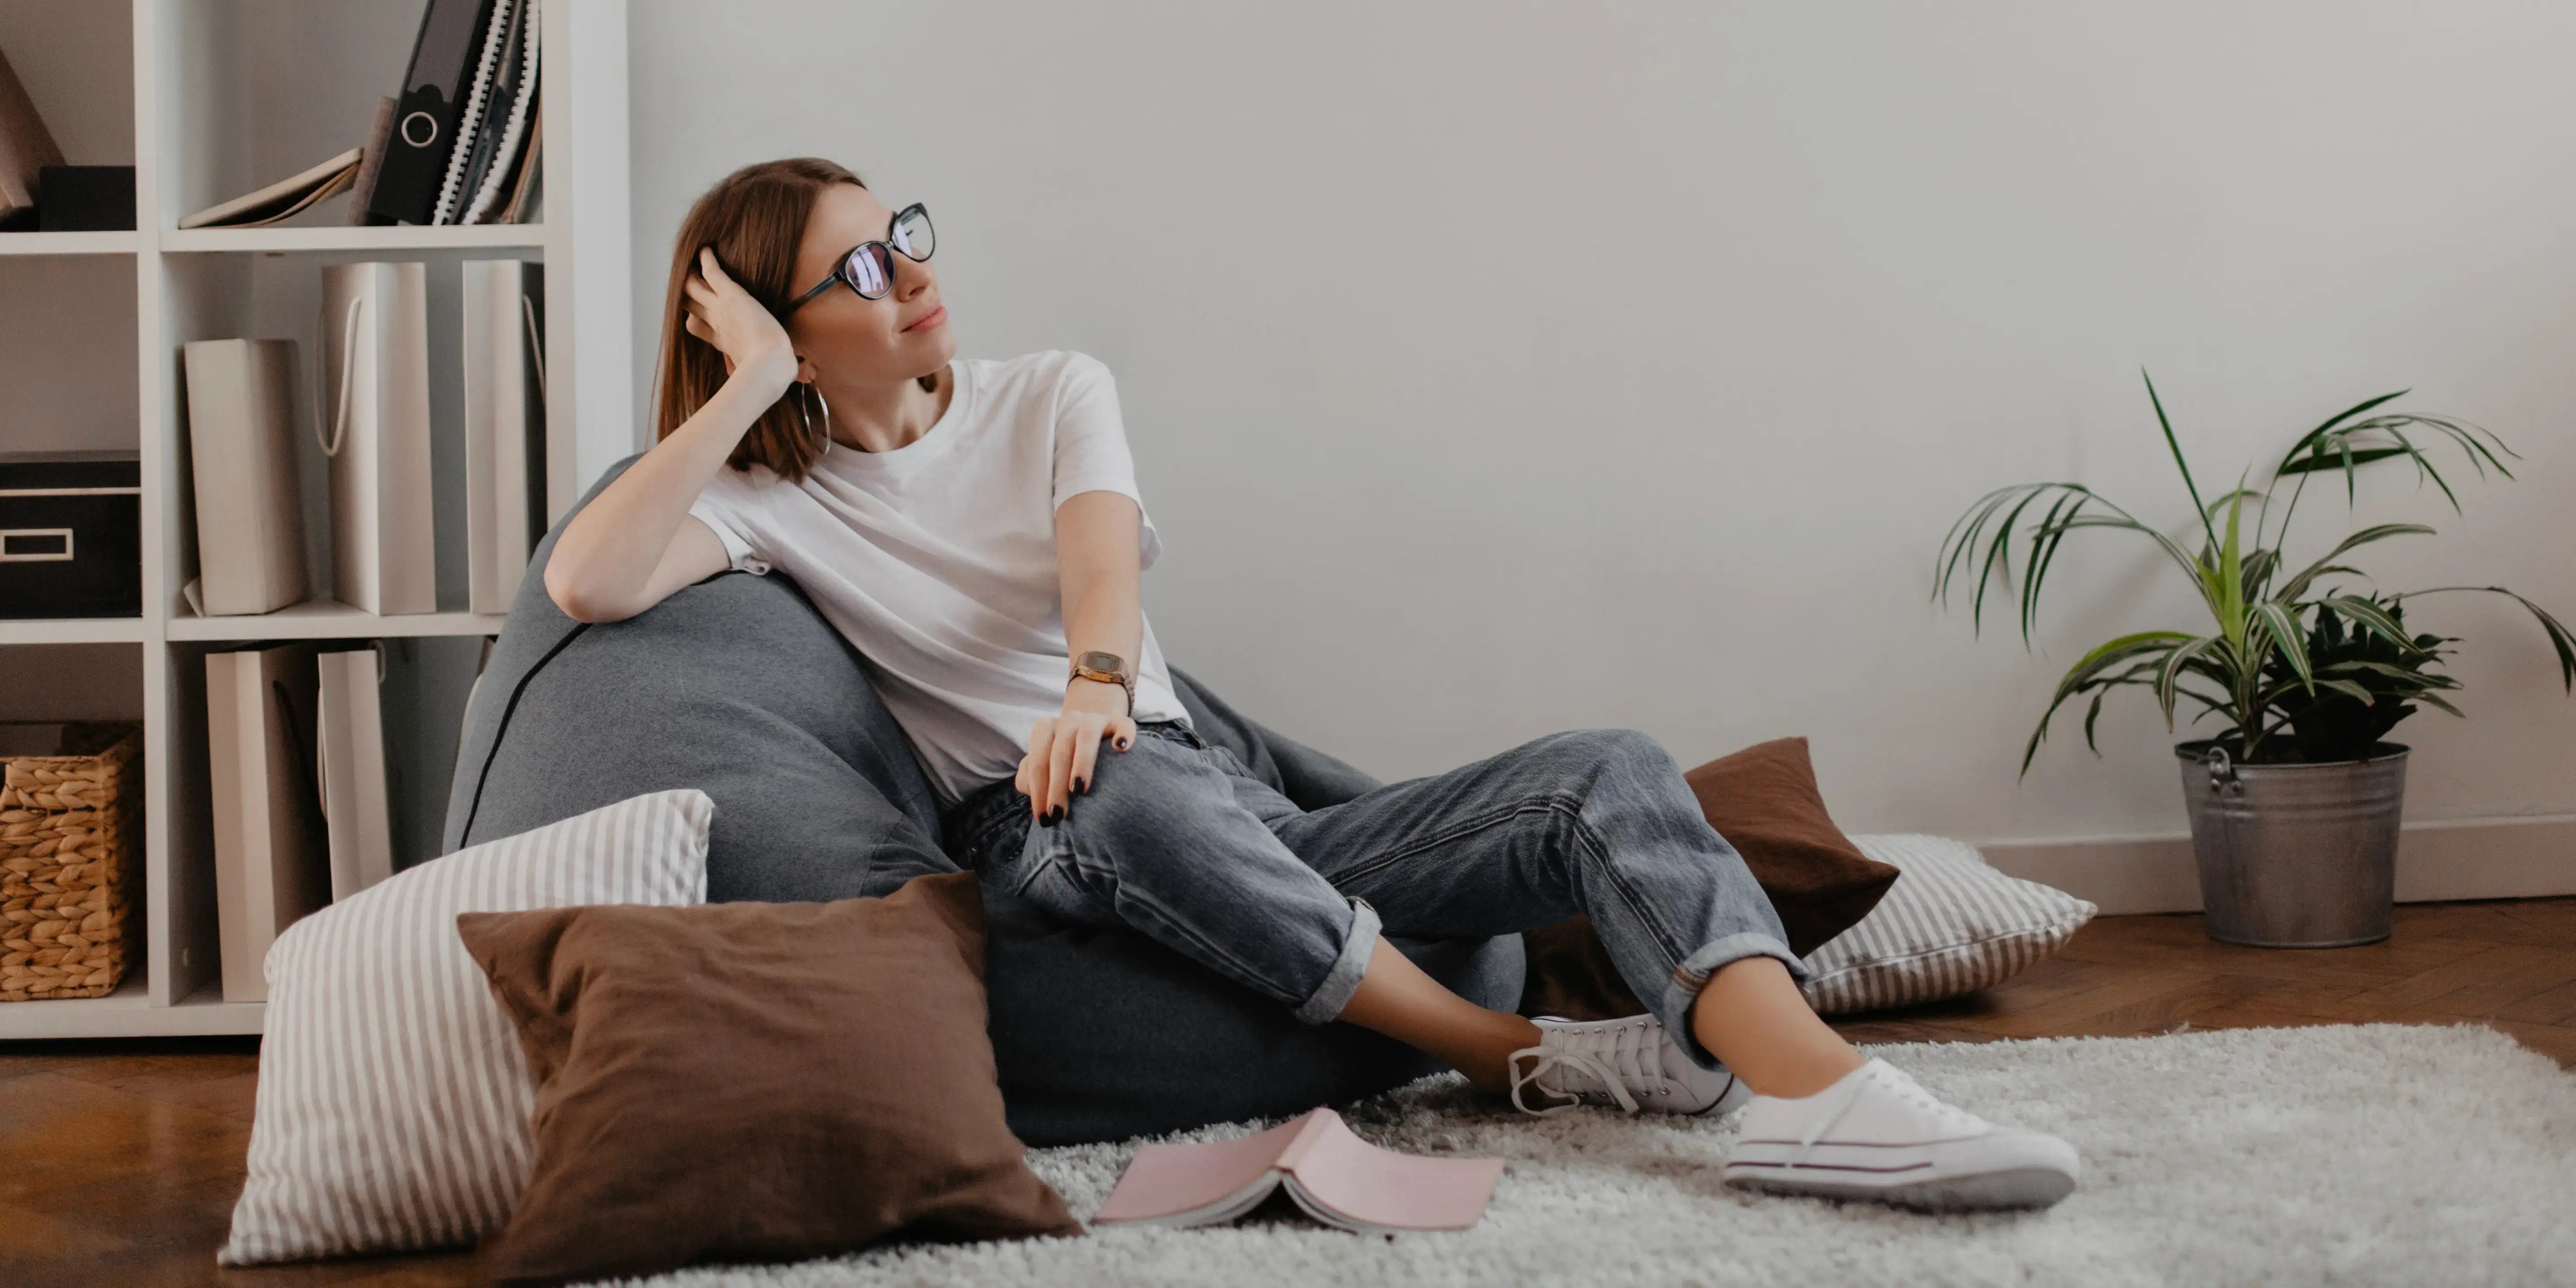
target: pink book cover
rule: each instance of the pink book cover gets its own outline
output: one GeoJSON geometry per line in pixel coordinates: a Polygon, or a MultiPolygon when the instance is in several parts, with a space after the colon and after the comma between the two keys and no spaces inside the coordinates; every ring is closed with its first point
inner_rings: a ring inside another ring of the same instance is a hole
{"type": "Polygon", "coordinates": [[[1322,1107],[1269,1131],[1229,1141],[1142,1146],[1093,1220],[1098,1224],[1143,1223],[1188,1226],[1230,1221],[1253,1208],[1283,1184],[1300,1207],[1321,1221],[1348,1229],[1374,1231],[1456,1230],[1473,1226],[1484,1213],[1504,1165],[1500,1159],[1427,1157],[1385,1151],[1360,1139],[1332,1109],[1322,1107]]]}

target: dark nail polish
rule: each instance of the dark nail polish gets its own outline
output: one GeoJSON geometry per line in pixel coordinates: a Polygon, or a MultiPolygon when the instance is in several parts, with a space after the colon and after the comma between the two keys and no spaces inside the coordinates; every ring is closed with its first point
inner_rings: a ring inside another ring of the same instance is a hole
{"type": "Polygon", "coordinates": [[[1066,814],[1066,810],[1064,806],[1057,806],[1050,813],[1050,822],[1061,821],[1066,814]]]}
{"type": "Polygon", "coordinates": [[[1087,794],[1089,783],[1085,780],[1077,780],[1074,785],[1074,790],[1076,794],[1087,794]]]}

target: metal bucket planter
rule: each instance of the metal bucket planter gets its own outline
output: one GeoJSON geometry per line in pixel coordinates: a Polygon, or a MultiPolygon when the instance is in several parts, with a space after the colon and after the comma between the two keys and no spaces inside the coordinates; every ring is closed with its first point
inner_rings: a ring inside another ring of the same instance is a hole
{"type": "Polygon", "coordinates": [[[2379,742],[2365,760],[2316,764],[2249,765],[2233,762],[2225,750],[2204,740],[2177,745],[2209,935],[2217,941],[2261,947],[2318,948],[2369,944],[2388,937],[2408,747],[2379,742]]]}

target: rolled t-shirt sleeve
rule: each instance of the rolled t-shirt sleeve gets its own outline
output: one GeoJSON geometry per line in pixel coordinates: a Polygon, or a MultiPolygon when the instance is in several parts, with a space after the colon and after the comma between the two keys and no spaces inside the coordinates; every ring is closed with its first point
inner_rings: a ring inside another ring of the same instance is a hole
{"type": "Polygon", "coordinates": [[[753,548],[742,532],[743,525],[714,494],[722,479],[693,502],[689,514],[702,522],[714,533],[725,549],[729,567],[762,575],[769,571],[769,564],[755,556],[753,548]]]}
{"type": "Polygon", "coordinates": [[[1137,502],[1140,513],[1140,567],[1150,567],[1160,554],[1160,540],[1138,490],[1114,380],[1106,365],[1084,354],[1071,354],[1059,388],[1054,444],[1053,505],[1060,508],[1065,501],[1084,492],[1107,491],[1122,494],[1137,502]]]}

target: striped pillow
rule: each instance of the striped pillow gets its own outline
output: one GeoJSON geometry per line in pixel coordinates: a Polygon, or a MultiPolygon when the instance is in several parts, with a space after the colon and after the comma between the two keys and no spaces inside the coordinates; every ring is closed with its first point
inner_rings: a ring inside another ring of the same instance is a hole
{"type": "Polygon", "coordinates": [[[688,789],[650,794],[421,864],[299,921],[277,939],[264,963],[269,990],[246,1182],[219,1263],[235,1265],[470,1244],[504,1226],[530,1174],[533,1079],[519,1042],[456,931],[458,913],[617,903],[685,907],[705,902],[707,837],[715,806],[704,792],[688,789]]]}
{"type": "Polygon", "coordinates": [[[1864,919],[1803,959],[1815,974],[1803,990],[1818,1014],[1833,1015],[1918,1004],[1968,994],[2001,982],[2054,952],[2098,911],[2096,905],[2045,885],[2010,877],[1987,865],[1973,845],[1934,835],[1854,836],[1853,841],[1867,857],[1900,868],[1902,875],[1864,919]]]}

